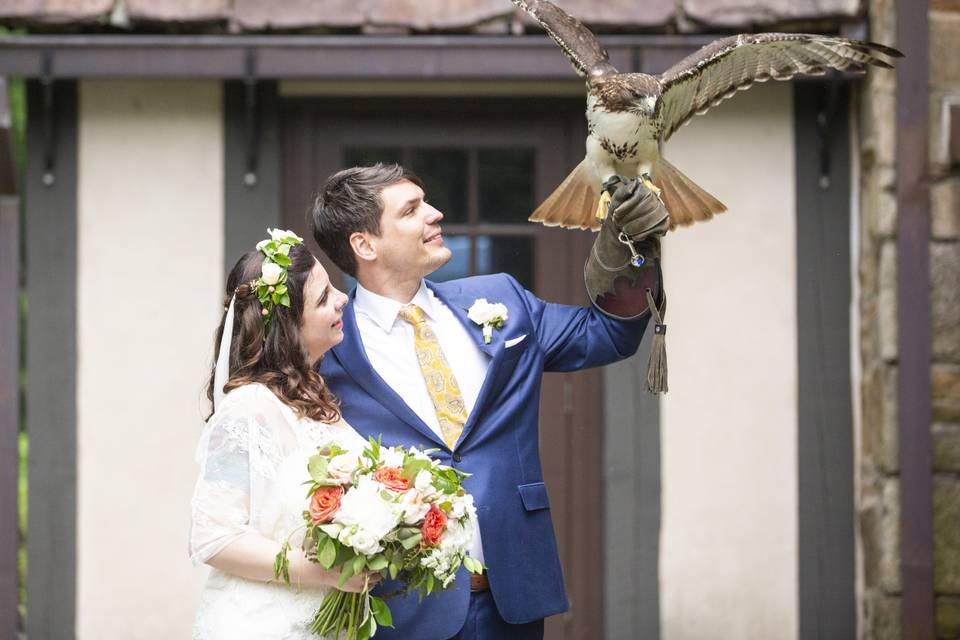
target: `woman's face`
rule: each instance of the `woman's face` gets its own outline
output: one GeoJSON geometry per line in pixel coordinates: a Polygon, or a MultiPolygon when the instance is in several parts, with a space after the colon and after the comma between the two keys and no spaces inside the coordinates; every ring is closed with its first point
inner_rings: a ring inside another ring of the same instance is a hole
{"type": "Polygon", "coordinates": [[[347,301],[347,296],[332,286],[327,273],[321,264],[316,261],[305,283],[303,293],[304,306],[300,331],[302,345],[310,363],[315,364],[324,353],[343,339],[342,326],[342,310],[347,301]]]}

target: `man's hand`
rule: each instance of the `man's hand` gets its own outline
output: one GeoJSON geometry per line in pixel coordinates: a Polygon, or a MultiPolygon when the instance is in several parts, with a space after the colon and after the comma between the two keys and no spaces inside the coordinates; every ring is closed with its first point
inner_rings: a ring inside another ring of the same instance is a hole
{"type": "Polygon", "coordinates": [[[635,243],[641,242],[651,236],[662,237],[670,227],[669,214],[657,195],[645,185],[641,177],[627,178],[614,175],[603,184],[603,189],[611,194],[611,200],[608,206],[608,217],[612,218],[616,228],[627,235],[630,240],[635,243]]]}

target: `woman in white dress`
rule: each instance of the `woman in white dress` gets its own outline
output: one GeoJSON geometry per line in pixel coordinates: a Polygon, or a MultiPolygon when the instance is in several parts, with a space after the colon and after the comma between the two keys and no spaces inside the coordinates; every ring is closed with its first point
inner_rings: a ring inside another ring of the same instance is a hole
{"type": "MultiPolygon", "coordinates": [[[[203,589],[193,634],[195,640],[284,639],[313,638],[307,627],[325,595],[336,583],[340,574],[308,561],[300,548],[306,497],[307,460],[323,443],[334,442],[347,449],[361,449],[365,441],[341,419],[337,404],[315,367],[321,355],[343,339],[340,317],[347,297],[331,285],[323,267],[292,232],[272,230],[272,236],[240,259],[227,278],[227,308],[217,334],[217,360],[207,392],[215,407],[202,432],[197,453],[200,473],[192,501],[190,556],[195,564],[205,563],[213,567],[203,589]],[[274,580],[273,567],[276,554],[291,534],[290,586],[274,580]]],[[[349,579],[342,590],[361,591],[366,575],[349,579]]]]}

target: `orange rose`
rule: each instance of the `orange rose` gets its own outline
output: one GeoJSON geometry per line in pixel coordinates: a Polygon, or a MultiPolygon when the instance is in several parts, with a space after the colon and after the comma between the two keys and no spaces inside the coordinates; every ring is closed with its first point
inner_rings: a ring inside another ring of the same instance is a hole
{"type": "Polygon", "coordinates": [[[440,541],[447,522],[447,517],[444,511],[440,509],[434,504],[432,504],[424,519],[421,529],[422,537],[421,543],[425,546],[436,546],[440,541]]]}
{"type": "Polygon", "coordinates": [[[341,503],[341,499],[344,494],[344,488],[341,486],[321,486],[316,489],[311,498],[309,509],[309,513],[313,524],[324,524],[330,522],[335,514],[339,510],[341,503]]]}
{"type": "Polygon", "coordinates": [[[401,476],[403,470],[398,467],[388,467],[384,466],[377,470],[373,475],[373,479],[379,482],[393,491],[402,492],[406,491],[409,487],[409,481],[401,476]]]}

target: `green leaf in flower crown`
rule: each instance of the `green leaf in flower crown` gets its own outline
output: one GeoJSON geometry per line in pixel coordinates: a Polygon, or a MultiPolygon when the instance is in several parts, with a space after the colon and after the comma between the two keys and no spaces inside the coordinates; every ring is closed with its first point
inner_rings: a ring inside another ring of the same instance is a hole
{"type": "Polygon", "coordinates": [[[289,308],[291,304],[289,294],[286,294],[286,293],[281,295],[279,303],[280,304],[284,306],[289,308]]]}
{"type": "Polygon", "coordinates": [[[289,267],[292,261],[290,257],[281,253],[277,253],[272,256],[272,261],[284,268],[289,267]]]}
{"type": "Polygon", "coordinates": [[[280,294],[282,295],[286,293],[287,293],[287,286],[284,284],[277,284],[275,287],[275,292],[280,294]]]}

